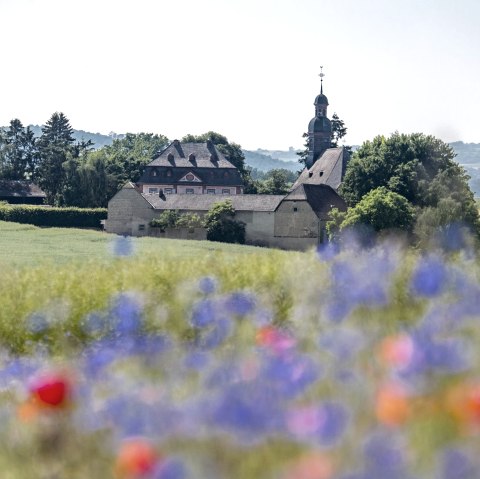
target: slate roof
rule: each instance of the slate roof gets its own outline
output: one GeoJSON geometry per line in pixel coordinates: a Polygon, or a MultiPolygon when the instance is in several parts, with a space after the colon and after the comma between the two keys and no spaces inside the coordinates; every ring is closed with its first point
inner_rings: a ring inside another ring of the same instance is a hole
{"type": "Polygon", "coordinates": [[[348,158],[348,152],[342,147],[327,149],[313,165],[310,169],[305,168],[297,179],[292,188],[292,191],[301,184],[312,184],[317,185],[322,184],[330,186],[336,191],[339,187],[343,179],[348,158]]]}
{"type": "MultiPolygon", "coordinates": [[[[203,143],[181,143],[175,140],[147,165],[144,172],[139,180],[139,184],[157,184],[176,185],[189,171],[199,178],[204,185],[219,186],[243,186],[243,181],[237,168],[231,163],[226,158],[210,141],[203,143]]],[[[198,181],[180,181],[183,186],[198,185],[198,181]]]]}
{"type": "Polygon", "coordinates": [[[223,154],[211,142],[201,143],[181,143],[175,140],[154,158],[147,166],[151,166],[199,168],[235,168],[235,166],[227,160],[223,154]],[[194,160],[190,160],[190,155],[194,155],[194,160]],[[173,155],[173,159],[169,160],[169,155],[173,155]]]}
{"type": "Polygon", "coordinates": [[[46,194],[41,190],[39,186],[35,184],[28,181],[20,180],[0,180],[0,198],[45,198],[46,194]]]}
{"type": "Polygon", "coordinates": [[[164,195],[163,198],[155,194],[142,194],[145,200],[155,209],[187,210],[196,211],[208,211],[213,204],[227,199],[231,200],[234,208],[238,211],[255,211],[274,212],[284,197],[283,195],[252,195],[248,194],[230,195],[211,195],[207,194],[199,195],[188,195],[182,194],[164,195]]]}
{"type": "Polygon", "coordinates": [[[286,201],[299,201],[306,200],[319,219],[327,219],[330,211],[333,206],[343,211],[347,209],[345,201],[338,195],[334,189],[327,185],[321,184],[317,185],[313,184],[300,184],[290,193],[285,198],[286,201]]]}

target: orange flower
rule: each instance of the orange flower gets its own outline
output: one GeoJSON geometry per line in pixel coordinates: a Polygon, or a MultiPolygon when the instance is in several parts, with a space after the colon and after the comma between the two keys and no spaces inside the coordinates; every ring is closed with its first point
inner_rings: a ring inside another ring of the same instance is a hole
{"type": "Polygon", "coordinates": [[[470,426],[480,426],[480,384],[461,384],[455,386],[449,390],[446,396],[446,408],[459,423],[470,426]]]}
{"type": "Polygon", "coordinates": [[[115,466],[115,472],[118,478],[138,478],[146,476],[152,472],[161,459],[160,455],[156,451],[152,444],[145,438],[139,437],[126,439],[121,446],[118,454],[115,466]]]}
{"type": "Polygon", "coordinates": [[[381,388],[377,393],[375,409],[377,419],[381,422],[389,426],[399,426],[406,422],[406,421],[410,415],[411,409],[407,395],[404,389],[401,385],[394,383],[388,383],[381,388]]]}

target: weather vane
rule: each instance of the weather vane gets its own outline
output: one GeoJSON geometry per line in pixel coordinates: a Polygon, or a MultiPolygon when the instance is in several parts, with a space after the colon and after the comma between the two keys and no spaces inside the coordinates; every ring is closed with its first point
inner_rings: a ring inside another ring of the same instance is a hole
{"type": "Polygon", "coordinates": [[[323,78],[325,75],[323,72],[323,66],[320,66],[321,71],[319,75],[319,76],[321,79],[321,93],[323,93],[323,78]]]}

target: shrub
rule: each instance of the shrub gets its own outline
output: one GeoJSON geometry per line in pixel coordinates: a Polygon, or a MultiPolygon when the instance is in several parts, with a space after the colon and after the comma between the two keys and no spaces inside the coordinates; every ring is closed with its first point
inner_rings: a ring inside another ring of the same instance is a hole
{"type": "Polygon", "coordinates": [[[55,227],[100,228],[100,221],[107,218],[107,208],[87,208],[65,207],[48,207],[25,205],[0,205],[0,220],[27,224],[31,224],[36,226],[55,227]]]}
{"type": "Polygon", "coordinates": [[[235,210],[230,199],[225,201],[215,203],[205,216],[205,226],[207,230],[207,239],[211,241],[216,241],[228,243],[236,243],[245,244],[245,224],[242,222],[234,220],[235,210]]]}
{"type": "Polygon", "coordinates": [[[159,217],[154,219],[150,223],[150,227],[160,228],[161,231],[164,232],[166,228],[175,228],[180,215],[178,211],[170,210],[166,210],[161,213],[159,217]]]}

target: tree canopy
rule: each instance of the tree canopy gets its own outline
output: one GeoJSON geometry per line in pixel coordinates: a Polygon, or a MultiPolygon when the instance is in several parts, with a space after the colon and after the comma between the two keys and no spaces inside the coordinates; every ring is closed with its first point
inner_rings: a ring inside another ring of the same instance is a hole
{"type": "MultiPolygon", "coordinates": [[[[355,210],[356,205],[365,205],[364,198],[372,191],[395,193],[402,196],[417,209],[416,214],[418,218],[423,217],[422,231],[428,235],[427,218],[436,218],[430,228],[435,228],[435,223],[441,218],[444,223],[461,222],[469,225],[478,232],[478,213],[473,194],[468,185],[468,177],[464,169],[454,161],[455,154],[450,146],[437,138],[420,133],[408,134],[401,134],[397,132],[389,137],[378,136],[371,141],[365,142],[355,153],[349,163],[340,191],[347,204],[355,210]],[[422,214],[426,208],[430,208],[428,216],[422,214]],[[435,215],[434,209],[442,209],[435,215]]],[[[400,222],[397,227],[404,228],[400,222]]]]}

